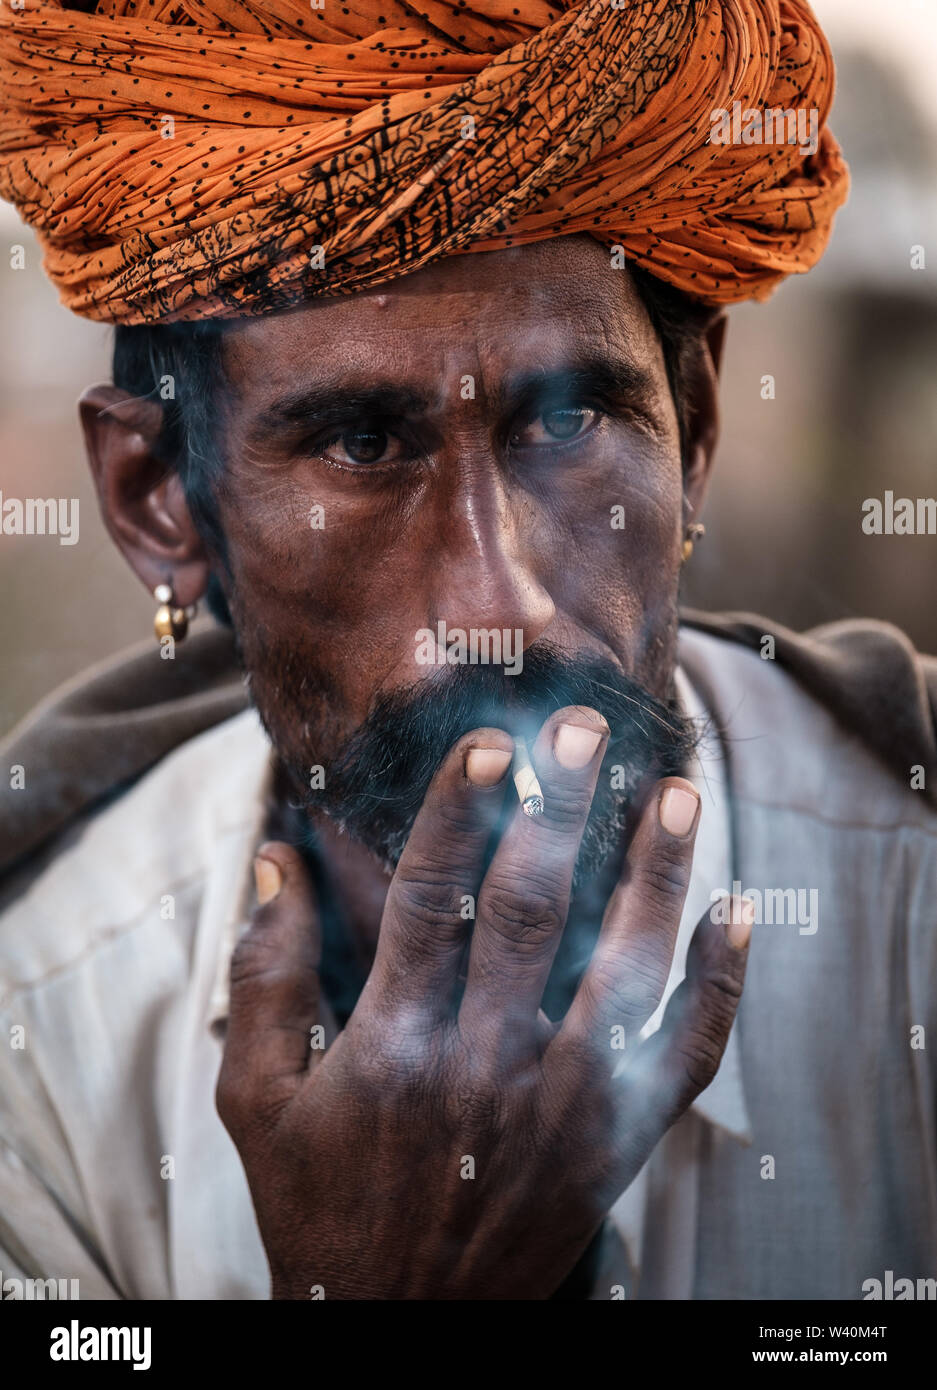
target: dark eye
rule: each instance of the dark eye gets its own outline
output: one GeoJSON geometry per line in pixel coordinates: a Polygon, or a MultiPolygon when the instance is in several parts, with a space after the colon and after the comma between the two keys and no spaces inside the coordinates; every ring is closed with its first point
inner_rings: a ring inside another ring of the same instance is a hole
{"type": "Polygon", "coordinates": [[[345,431],[320,446],[321,450],[327,457],[340,464],[359,466],[396,461],[401,455],[400,444],[385,431],[380,429],[363,428],[345,431]]]}
{"type": "Polygon", "coordinates": [[[510,441],[513,446],[535,446],[545,444],[567,442],[587,433],[594,425],[598,418],[598,412],[592,408],[571,406],[546,410],[532,420],[521,430],[513,434],[510,441]]]}
{"type": "Polygon", "coordinates": [[[387,435],[380,431],[361,431],[356,433],[347,432],[341,438],[340,442],[348,455],[353,461],[360,463],[372,463],[377,461],[383,453],[387,444],[387,435]]]}

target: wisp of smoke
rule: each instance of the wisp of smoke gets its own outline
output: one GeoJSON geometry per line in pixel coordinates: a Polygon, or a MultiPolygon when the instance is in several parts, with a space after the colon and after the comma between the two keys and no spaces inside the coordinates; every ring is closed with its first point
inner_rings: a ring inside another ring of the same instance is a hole
{"type": "Polygon", "coordinates": [[[366,846],[387,866],[396,865],[434,773],[457,738],[473,729],[490,725],[532,741],[544,720],[562,706],[581,705],[596,709],[609,721],[610,737],[577,863],[577,877],[595,872],[620,843],[628,808],[640,783],[650,772],[659,777],[682,773],[698,739],[693,725],[672,704],[661,702],[609,661],[591,656],[569,657],[542,641],[525,651],[523,670],[510,676],[499,666],[458,666],[444,668],[413,687],[401,688],[377,697],[368,716],[325,769],[324,788],[310,790],[302,768],[290,769],[304,809],[325,812],[333,822],[366,846]]]}

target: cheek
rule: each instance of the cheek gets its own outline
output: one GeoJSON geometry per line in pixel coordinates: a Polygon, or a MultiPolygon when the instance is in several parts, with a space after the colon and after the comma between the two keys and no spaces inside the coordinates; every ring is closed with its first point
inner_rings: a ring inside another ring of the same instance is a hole
{"type": "Polygon", "coordinates": [[[582,625],[605,639],[627,667],[639,673],[646,664],[646,656],[672,621],[679,579],[683,516],[683,479],[678,450],[643,443],[612,452],[586,478],[581,477],[544,495],[553,533],[552,547],[557,558],[556,583],[561,586],[563,607],[582,625]]]}
{"type": "Polygon", "coordinates": [[[348,488],[324,486],[317,477],[280,477],[265,488],[252,486],[222,511],[229,556],[229,602],[247,664],[258,679],[274,683],[266,670],[291,668],[283,689],[299,690],[305,672],[325,687],[351,723],[364,716],[374,692],[375,674],[388,686],[413,677],[405,662],[416,651],[412,635],[422,622],[408,610],[419,592],[419,546],[402,544],[412,499],[383,497],[379,504],[348,488]]]}

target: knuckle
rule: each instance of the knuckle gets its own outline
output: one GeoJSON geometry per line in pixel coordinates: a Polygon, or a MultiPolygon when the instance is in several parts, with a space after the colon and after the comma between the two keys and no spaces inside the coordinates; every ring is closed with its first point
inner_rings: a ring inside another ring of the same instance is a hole
{"type": "Polygon", "coordinates": [[[449,1123],[454,1132],[462,1134],[494,1134],[500,1131],[509,1116],[510,1104],[503,1083],[504,1071],[490,1050],[486,1039],[482,1036],[467,1037],[464,1033],[456,1033],[452,1039],[446,1058],[445,1105],[449,1123]]]}
{"type": "Polygon", "coordinates": [[[438,925],[441,918],[451,918],[460,923],[460,888],[453,882],[451,868],[424,863],[418,866],[398,869],[394,884],[394,894],[397,909],[406,917],[414,919],[421,924],[432,927],[438,925]]]}
{"type": "Polygon", "coordinates": [[[679,1050],[679,1058],[687,1081],[696,1095],[710,1085],[717,1072],[724,1052],[725,1039],[708,1030],[701,1029],[693,1032],[681,1046],[679,1050]]]}
{"type": "Polygon", "coordinates": [[[415,1019],[408,1019],[405,1023],[392,1026],[383,1040],[380,1051],[374,1057],[381,1071],[391,1073],[405,1083],[422,1086],[426,1077],[433,1072],[434,1036],[431,1026],[421,1026],[415,1019]]]}
{"type": "Polygon", "coordinates": [[[438,803],[433,810],[433,827],[437,838],[453,851],[459,847],[466,836],[478,830],[479,812],[477,803],[470,800],[445,800],[438,803]]]}
{"type": "Polygon", "coordinates": [[[504,1120],[505,1106],[503,1097],[492,1087],[466,1083],[453,1089],[451,1106],[453,1122],[457,1132],[467,1135],[475,1133],[494,1133],[500,1130],[504,1120]]]}
{"type": "Polygon", "coordinates": [[[743,992],[743,980],[725,964],[710,971],[707,977],[706,984],[710,1006],[725,1023],[728,1030],[743,992]]]}
{"type": "Polygon", "coordinates": [[[594,961],[595,970],[594,979],[595,992],[609,1001],[605,1012],[620,1015],[626,1019],[649,1018],[659,1004],[666,978],[666,969],[662,970],[656,961],[642,954],[624,961],[607,955],[594,961]]]}
{"type": "Polygon", "coordinates": [[[559,782],[545,787],[545,814],[537,830],[549,829],[561,835],[578,835],[587,817],[592,800],[592,790],[581,785],[572,786],[559,782]]]}
{"type": "Polygon", "coordinates": [[[536,885],[522,878],[507,879],[500,877],[484,887],[479,903],[479,916],[483,918],[488,928],[514,945],[538,947],[554,937],[564,926],[566,914],[565,891],[561,902],[559,894],[547,891],[541,882],[536,885]]]}
{"type": "Polygon", "coordinates": [[[608,1060],[608,1035],[602,1036],[598,1030],[560,1032],[550,1045],[550,1056],[554,1074],[562,1078],[572,1077],[578,1085],[585,1079],[590,1080],[597,1075],[602,1076],[608,1060]]]}
{"type": "Polygon", "coordinates": [[[681,900],[687,889],[690,873],[690,860],[685,851],[675,850],[668,846],[639,868],[635,876],[635,886],[640,896],[652,903],[663,901],[669,904],[681,900]]]}
{"type": "Polygon", "coordinates": [[[264,977],[274,965],[277,959],[277,954],[269,937],[252,927],[237,942],[232,953],[230,963],[230,982],[232,990],[241,989],[264,977]]]}
{"type": "Polygon", "coordinates": [[[436,1040],[434,1024],[417,1010],[396,1008],[393,1012],[374,1018],[365,1030],[356,1030],[354,1041],[358,1081],[364,1090],[385,1099],[422,1096],[430,1089],[435,1072],[436,1040]]]}

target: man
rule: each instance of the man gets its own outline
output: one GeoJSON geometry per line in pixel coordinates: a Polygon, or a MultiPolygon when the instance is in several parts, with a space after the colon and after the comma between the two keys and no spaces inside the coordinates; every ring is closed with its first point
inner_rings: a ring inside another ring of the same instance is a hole
{"type": "Polygon", "coordinates": [[[863,1282],[887,1268],[926,1278],[935,1259],[934,1078],[919,1040],[934,1021],[935,739],[929,668],[892,629],[860,623],[803,640],[760,621],[676,620],[681,569],[691,556],[714,453],[724,304],[757,295],[819,256],[846,174],[826,123],[833,67],[804,3],[589,5],[563,10],[449,7],[263,8],[233,0],[216,15],[189,1],[147,11],[112,1],[89,14],[43,2],[4,22],[3,60],[15,102],[0,152],[1,184],[41,229],[49,272],[74,310],[117,323],[113,383],[88,389],[80,409],[107,529],[157,603],[157,645],[75,685],[11,735],[4,756],[23,771],[5,798],[4,1027],[0,1244],[5,1274],[79,1278],[83,1298],[863,1297],[863,1282]],[[819,109],[817,150],[709,141],[709,113],[742,95],[761,106],[819,109]],[[187,635],[191,607],[205,598],[222,626],[187,635]]]}

